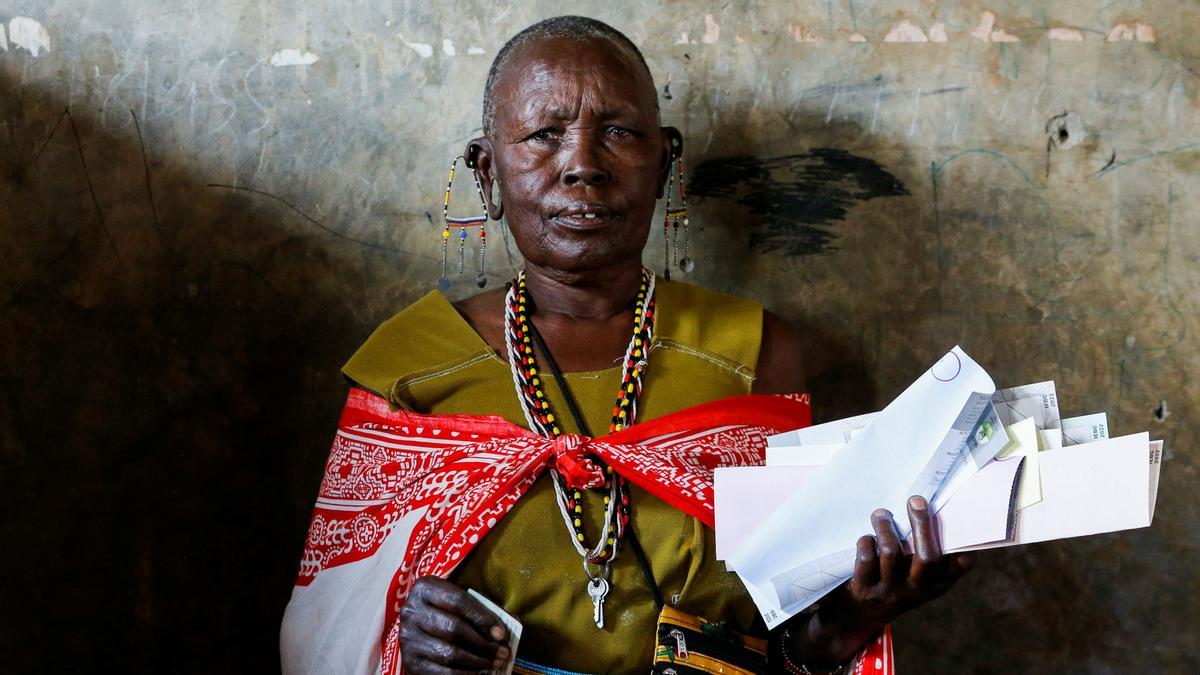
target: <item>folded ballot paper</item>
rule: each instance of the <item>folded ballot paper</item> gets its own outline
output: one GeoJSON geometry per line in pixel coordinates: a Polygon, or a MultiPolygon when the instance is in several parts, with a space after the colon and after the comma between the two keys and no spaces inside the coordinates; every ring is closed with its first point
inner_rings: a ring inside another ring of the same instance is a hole
{"type": "Polygon", "coordinates": [[[922,495],[931,503],[943,549],[950,552],[1005,546],[1149,526],[1154,512],[1162,442],[1151,442],[1147,433],[1108,439],[1107,417],[1103,413],[1062,420],[1053,381],[997,391],[989,375],[956,346],[882,411],[781,434],[770,439],[764,467],[717,468],[715,490],[717,557],[739,574],[770,628],[802,611],[852,576],[857,537],[871,533],[869,514],[880,506],[893,512],[902,537],[909,536],[905,502],[910,495],[922,495]]]}

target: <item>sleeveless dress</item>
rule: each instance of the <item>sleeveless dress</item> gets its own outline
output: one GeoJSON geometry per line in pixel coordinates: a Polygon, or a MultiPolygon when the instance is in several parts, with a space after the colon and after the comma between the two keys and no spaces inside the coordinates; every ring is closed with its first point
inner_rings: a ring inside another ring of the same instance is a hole
{"type": "MultiPolygon", "coordinates": [[[[658,611],[636,557],[626,544],[612,565],[603,630],[596,627],[582,563],[558,509],[551,479],[545,473],[454,573],[450,579],[491,599],[524,624],[518,655],[523,660],[580,672],[646,672],[652,660],[658,611]]],[[[436,290],[382,324],[342,369],[349,380],[386,398],[392,405],[423,414],[497,414],[516,424],[528,427],[515,394],[510,368],[436,290]]],[[[750,393],[762,336],[762,306],[692,285],[656,280],[657,317],[638,414],[643,421],[716,399],[750,393]]],[[[744,633],[765,637],[766,629],[739,579],[714,558],[715,534],[695,519],[631,485],[632,524],[665,601],[686,612],[725,622],[744,633]]],[[[606,433],[620,379],[620,367],[564,375],[590,429],[597,434],[606,433]]],[[[590,543],[598,536],[604,508],[601,491],[586,491],[585,530],[590,543]]],[[[578,433],[553,378],[544,379],[544,388],[564,432],[578,433]]]]}

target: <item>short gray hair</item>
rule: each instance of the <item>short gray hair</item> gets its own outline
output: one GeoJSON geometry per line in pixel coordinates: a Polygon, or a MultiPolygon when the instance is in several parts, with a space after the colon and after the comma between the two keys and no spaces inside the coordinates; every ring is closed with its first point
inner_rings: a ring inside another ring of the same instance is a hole
{"type": "MultiPolygon", "coordinates": [[[[645,70],[652,83],[653,77],[640,50],[626,35],[606,23],[587,17],[572,15],[566,15],[546,19],[525,28],[506,42],[497,54],[490,67],[484,91],[482,120],[484,133],[491,134],[495,115],[494,90],[500,72],[514,51],[525,45],[545,39],[563,38],[581,41],[600,39],[609,40],[631,51],[645,70]]],[[[657,96],[654,102],[657,108],[657,96]]]]}

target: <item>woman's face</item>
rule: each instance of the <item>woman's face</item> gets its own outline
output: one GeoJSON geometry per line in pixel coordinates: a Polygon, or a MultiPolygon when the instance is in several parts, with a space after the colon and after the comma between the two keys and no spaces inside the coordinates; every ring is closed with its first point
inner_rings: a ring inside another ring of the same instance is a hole
{"type": "Polygon", "coordinates": [[[639,263],[669,164],[672,142],[678,143],[678,131],[660,128],[653,83],[634,55],[611,40],[544,39],[522,47],[501,70],[493,91],[495,111],[491,134],[468,145],[468,158],[475,150],[475,164],[485,185],[498,178],[503,211],[522,254],[530,264],[574,274],[621,264],[639,263]]]}

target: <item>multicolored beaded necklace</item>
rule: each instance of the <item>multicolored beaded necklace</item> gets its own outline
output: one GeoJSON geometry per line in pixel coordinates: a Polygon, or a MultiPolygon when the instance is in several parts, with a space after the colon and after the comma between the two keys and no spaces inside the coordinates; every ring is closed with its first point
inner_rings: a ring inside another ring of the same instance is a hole
{"type": "MultiPolygon", "coordinates": [[[[544,437],[558,438],[561,432],[542,385],[544,374],[539,371],[534,353],[534,329],[528,313],[529,299],[523,271],[509,288],[506,298],[505,329],[509,360],[517,394],[530,428],[544,437]]],[[[602,465],[605,477],[603,489],[608,491],[606,498],[605,533],[591,550],[586,549],[583,523],[583,496],[581,490],[569,487],[557,470],[551,469],[560,509],[577,551],[584,559],[586,569],[588,563],[607,566],[615,559],[630,513],[629,490],[625,479],[608,467],[602,465]]],[[[635,423],[647,360],[647,353],[653,334],[655,305],[654,294],[655,277],[650,270],[644,268],[634,310],[634,330],[623,361],[621,382],[608,432],[616,432],[635,423]]]]}

